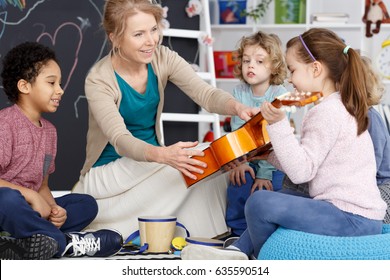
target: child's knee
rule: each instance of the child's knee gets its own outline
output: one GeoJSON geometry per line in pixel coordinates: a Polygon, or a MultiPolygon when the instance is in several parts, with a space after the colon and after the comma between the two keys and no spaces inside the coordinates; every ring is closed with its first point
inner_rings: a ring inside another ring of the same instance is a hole
{"type": "Polygon", "coordinates": [[[90,220],[92,220],[97,216],[98,210],[98,205],[95,198],[90,195],[86,194],[71,194],[73,195],[77,195],[79,200],[79,203],[81,203],[83,207],[83,215],[90,218],[90,220]]]}
{"type": "Polygon", "coordinates": [[[266,212],[271,210],[275,205],[272,201],[272,196],[275,192],[263,190],[259,191],[257,191],[252,194],[248,199],[245,206],[245,216],[254,215],[261,215],[261,213],[266,213],[266,212]]]}
{"type": "Polygon", "coordinates": [[[85,198],[84,196],[85,201],[88,206],[88,210],[91,215],[94,219],[95,218],[98,212],[98,205],[95,198],[89,195],[85,194],[84,193],[85,198]]]}

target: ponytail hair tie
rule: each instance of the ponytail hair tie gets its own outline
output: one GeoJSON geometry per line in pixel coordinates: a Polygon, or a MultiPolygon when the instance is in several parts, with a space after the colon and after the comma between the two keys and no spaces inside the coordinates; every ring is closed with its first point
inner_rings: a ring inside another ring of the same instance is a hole
{"type": "Polygon", "coordinates": [[[347,45],[343,50],[343,54],[347,55],[345,54],[347,54],[349,49],[350,49],[351,46],[347,45]]]}

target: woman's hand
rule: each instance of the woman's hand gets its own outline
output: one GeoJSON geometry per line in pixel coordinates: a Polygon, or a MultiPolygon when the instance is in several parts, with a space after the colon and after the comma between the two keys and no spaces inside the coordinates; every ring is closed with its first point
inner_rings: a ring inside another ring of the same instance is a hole
{"type": "Polygon", "coordinates": [[[242,120],[247,121],[248,121],[260,111],[260,109],[259,108],[243,106],[241,109],[239,109],[237,114],[242,120]]]}
{"type": "MultiPolygon", "coordinates": [[[[198,141],[192,142],[181,142],[181,141],[166,147],[157,147],[151,148],[157,152],[153,154],[157,157],[153,160],[160,163],[167,164],[178,170],[188,177],[195,180],[198,178],[193,173],[204,174],[204,168],[207,168],[207,164],[204,162],[193,158],[193,156],[204,156],[204,152],[200,150],[192,149],[198,145],[198,141]]],[[[149,154],[154,152],[150,150],[148,153],[149,154]]]]}
{"type": "Polygon", "coordinates": [[[240,186],[243,184],[246,184],[246,180],[245,175],[246,172],[249,172],[252,178],[255,179],[255,174],[253,168],[246,164],[241,164],[241,165],[233,169],[229,174],[229,178],[232,184],[240,186]]]}
{"type": "Polygon", "coordinates": [[[65,222],[67,218],[67,214],[66,210],[58,205],[52,205],[51,212],[49,217],[49,221],[50,221],[58,228],[60,228],[65,222]]]}
{"type": "Polygon", "coordinates": [[[256,107],[249,107],[243,104],[236,100],[237,99],[232,98],[227,102],[226,107],[226,115],[236,115],[240,118],[245,121],[248,121],[260,111],[260,109],[256,107]]]}
{"type": "Polygon", "coordinates": [[[266,121],[270,124],[272,124],[282,120],[282,119],[286,117],[286,115],[284,111],[283,111],[279,108],[277,108],[270,103],[265,101],[261,106],[261,108],[260,110],[262,115],[266,121]]]}

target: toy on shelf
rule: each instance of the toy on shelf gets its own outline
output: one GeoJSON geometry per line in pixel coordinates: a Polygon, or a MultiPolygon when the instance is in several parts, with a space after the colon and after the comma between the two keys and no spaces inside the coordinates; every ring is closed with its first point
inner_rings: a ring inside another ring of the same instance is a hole
{"type": "Polygon", "coordinates": [[[379,33],[380,32],[380,28],[382,23],[389,23],[390,21],[390,17],[386,7],[382,0],[366,0],[365,3],[365,11],[362,19],[363,21],[366,25],[366,37],[372,37],[374,33],[375,34],[379,33]],[[375,28],[371,31],[371,24],[375,24],[375,28]]]}

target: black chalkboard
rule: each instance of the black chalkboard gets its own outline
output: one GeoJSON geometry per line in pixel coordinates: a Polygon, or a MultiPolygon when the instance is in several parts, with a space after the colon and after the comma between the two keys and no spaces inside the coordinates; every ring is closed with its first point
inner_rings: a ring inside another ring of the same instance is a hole
{"type": "MultiPolygon", "coordinates": [[[[66,92],[57,113],[44,115],[57,127],[58,135],[58,152],[56,162],[56,172],[50,177],[50,185],[53,190],[69,190],[77,182],[85,157],[85,141],[87,129],[88,117],[87,103],[84,94],[84,81],[87,73],[93,64],[108,52],[108,45],[104,32],[101,27],[101,19],[104,0],[32,0],[18,1],[0,0],[0,59],[6,54],[10,48],[22,42],[29,41],[38,41],[54,49],[57,55],[62,71],[62,85],[66,92]]],[[[199,17],[189,18],[184,11],[187,1],[168,0],[159,2],[164,6],[168,7],[168,19],[172,28],[179,28],[196,29],[199,25],[199,17]]],[[[169,84],[167,90],[166,105],[164,111],[171,112],[197,112],[198,108],[173,85],[169,84]]],[[[197,125],[167,124],[165,129],[166,143],[170,144],[179,140],[193,140],[197,138],[197,125]]],[[[169,44],[189,61],[193,62],[197,49],[197,42],[172,38],[169,44]]],[[[0,109],[10,105],[0,85],[0,109]]],[[[168,44],[168,39],[164,39],[164,44],[168,44]]]]}

